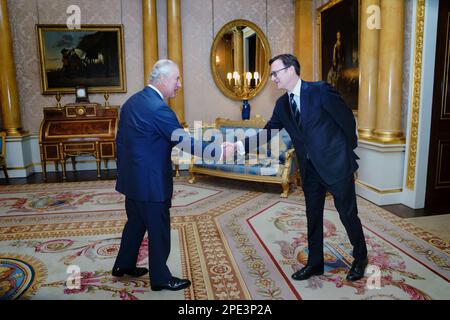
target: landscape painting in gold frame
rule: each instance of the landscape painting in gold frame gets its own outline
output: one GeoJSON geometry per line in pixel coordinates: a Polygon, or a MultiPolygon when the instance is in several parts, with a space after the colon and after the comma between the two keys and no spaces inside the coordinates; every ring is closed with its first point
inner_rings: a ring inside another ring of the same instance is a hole
{"type": "Polygon", "coordinates": [[[126,92],[126,80],[124,56],[124,42],[123,25],[82,25],[80,29],[68,29],[66,25],[47,25],[37,24],[36,28],[41,80],[41,93],[46,94],[67,93],[74,93],[77,86],[87,86],[90,93],[101,92],[115,93],[126,92]]]}

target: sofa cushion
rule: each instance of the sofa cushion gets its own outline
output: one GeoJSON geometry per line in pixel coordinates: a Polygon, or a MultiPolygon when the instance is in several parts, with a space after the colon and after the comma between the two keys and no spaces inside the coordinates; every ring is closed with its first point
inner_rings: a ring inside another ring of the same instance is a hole
{"type": "Polygon", "coordinates": [[[243,164],[239,165],[233,164],[224,164],[214,163],[210,164],[206,163],[196,164],[196,167],[201,167],[201,168],[217,170],[225,172],[240,174],[244,174],[264,176],[280,176],[283,170],[284,166],[275,164],[275,165],[260,164],[260,163],[252,165],[248,164],[243,164]]]}

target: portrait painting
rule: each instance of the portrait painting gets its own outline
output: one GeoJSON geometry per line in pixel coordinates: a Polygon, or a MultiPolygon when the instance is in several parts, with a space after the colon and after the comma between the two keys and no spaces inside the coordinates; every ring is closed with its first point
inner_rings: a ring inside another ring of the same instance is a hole
{"type": "Polygon", "coordinates": [[[358,107],[359,69],[359,22],[360,16],[359,12],[360,8],[359,0],[332,0],[318,9],[319,33],[319,77],[323,80],[333,85],[342,95],[344,100],[351,109],[356,111],[358,107]]]}
{"type": "Polygon", "coordinates": [[[77,86],[84,86],[89,88],[89,92],[126,92],[123,29],[123,25],[82,25],[80,29],[68,29],[66,25],[36,25],[37,39],[39,55],[41,79],[41,90],[43,94],[68,93],[74,93],[77,86]]]}

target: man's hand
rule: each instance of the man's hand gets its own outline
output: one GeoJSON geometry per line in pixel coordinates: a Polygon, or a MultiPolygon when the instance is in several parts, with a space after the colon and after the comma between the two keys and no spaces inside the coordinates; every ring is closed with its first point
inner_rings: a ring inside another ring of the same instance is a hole
{"type": "Polygon", "coordinates": [[[236,146],[235,143],[225,142],[223,142],[222,145],[222,159],[224,162],[228,159],[233,157],[236,150],[236,146]]]}

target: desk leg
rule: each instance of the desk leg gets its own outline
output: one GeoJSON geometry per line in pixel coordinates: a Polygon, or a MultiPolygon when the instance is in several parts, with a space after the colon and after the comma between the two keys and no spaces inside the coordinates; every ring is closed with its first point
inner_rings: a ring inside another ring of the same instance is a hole
{"type": "Polygon", "coordinates": [[[72,162],[72,166],[74,173],[76,170],[76,165],[75,156],[73,156],[71,158],[72,162]]]}
{"type": "Polygon", "coordinates": [[[60,152],[61,164],[63,176],[63,180],[66,180],[66,165],[65,156],[63,148],[63,144],[61,142],[60,145],[60,152]]]}
{"type": "Polygon", "coordinates": [[[41,165],[44,177],[44,181],[48,180],[47,179],[46,164],[46,160],[44,156],[44,149],[41,143],[40,146],[41,165]]]}
{"type": "Polygon", "coordinates": [[[99,179],[101,178],[100,171],[101,162],[99,148],[99,143],[100,142],[96,141],[96,145],[95,147],[96,149],[95,154],[97,166],[97,178],[99,179]]]}
{"type": "Polygon", "coordinates": [[[47,176],[46,165],[46,161],[44,160],[40,163],[42,164],[42,168],[44,177],[44,181],[47,181],[47,176]]]}

